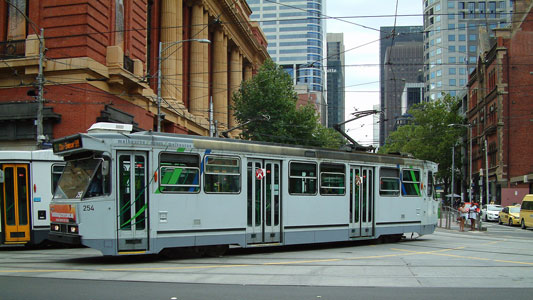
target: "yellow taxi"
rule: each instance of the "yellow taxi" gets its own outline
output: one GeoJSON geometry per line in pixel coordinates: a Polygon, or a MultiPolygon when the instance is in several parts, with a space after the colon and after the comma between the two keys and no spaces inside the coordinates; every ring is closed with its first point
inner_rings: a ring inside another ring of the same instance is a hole
{"type": "Polygon", "coordinates": [[[533,227],[533,194],[527,194],[523,199],[520,212],[520,224],[522,229],[526,229],[528,227],[533,227]]]}
{"type": "Polygon", "coordinates": [[[498,219],[498,223],[501,224],[505,223],[509,225],[510,226],[515,225],[519,225],[520,223],[520,206],[507,206],[500,211],[498,219]]]}

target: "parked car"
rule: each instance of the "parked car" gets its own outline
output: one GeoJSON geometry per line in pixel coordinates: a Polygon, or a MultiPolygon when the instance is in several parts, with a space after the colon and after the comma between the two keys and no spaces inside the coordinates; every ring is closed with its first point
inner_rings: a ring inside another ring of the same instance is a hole
{"type": "Polygon", "coordinates": [[[533,227],[533,194],[529,194],[524,197],[522,203],[520,213],[520,221],[521,227],[522,229],[526,229],[528,227],[533,227]]]}
{"type": "Polygon", "coordinates": [[[519,225],[520,223],[520,206],[508,206],[504,208],[499,213],[498,223],[501,224],[505,223],[509,225],[510,226],[515,225],[519,225]]]}
{"type": "Polygon", "coordinates": [[[489,204],[487,205],[483,205],[482,209],[481,210],[481,217],[483,221],[498,221],[499,212],[504,208],[500,205],[493,204],[489,204]]]}

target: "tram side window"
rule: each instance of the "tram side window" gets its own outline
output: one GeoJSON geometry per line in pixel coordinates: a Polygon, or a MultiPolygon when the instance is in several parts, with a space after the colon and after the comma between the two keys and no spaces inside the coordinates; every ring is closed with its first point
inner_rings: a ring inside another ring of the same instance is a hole
{"type": "Polygon", "coordinates": [[[420,172],[419,170],[409,169],[403,169],[402,172],[402,195],[405,196],[421,196],[420,185],[420,172]]]}
{"type": "Polygon", "coordinates": [[[240,193],[240,182],[241,178],[240,169],[240,162],[239,158],[233,157],[226,157],[209,155],[205,157],[205,174],[204,191],[207,193],[240,193]]]}
{"type": "Polygon", "coordinates": [[[341,164],[322,163],[320,166],[320,191],[321,195],[345,195],[346,186],[345,181],[345,166],[341,164]]]}
{"type": "Polygon", "coordinates": [[[200,184],[200,163],[199,156],[195,154],[171,153],[162,153],[160,156],[159,166],[160,172],[159,173],[160,192],[170,192],[193,193],[199,192],[200,184]]]}
{"type": "Polygon", "coordinates": [[[52,167],[51,171],[52,173],[52,195],[55,194],[55,191],[60,178],[62,173],[65,166],[64,164],[53,164],[52,167]]]}
{"type": "Polygon", "coordinates": [[[427,192],[428,196],[433,196],[434,185],[434,181],[433,172],[429,171],[428,173],[428,177],[427,192]]]}
{"type": "Polygon", "coordinates": [[[400,193],[400,185],[399,170],[394,168],[380,168],[380,195],[385,196],[398,196],[400,193]]]}
{"type": "Polygon", "coordinates": [[[316,194],[317,190],[317,165],[314,163],[310,163],[290,162],[289,183],[289,193],[297,195],[312,195],[316,194]]]}

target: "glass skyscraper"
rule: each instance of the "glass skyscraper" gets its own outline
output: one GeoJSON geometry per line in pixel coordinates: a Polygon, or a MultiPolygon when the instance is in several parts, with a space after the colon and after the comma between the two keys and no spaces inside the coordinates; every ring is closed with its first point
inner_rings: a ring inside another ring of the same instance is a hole
{"type": "Polygon", "coordinates": [[[493,29],[505,27],[510,24],[514,0],[488,1],[472,0],[468,1],[448,0],[423,0],[424,10],[424,52],[425,100],[430,101],[440,98],[444,93],[453,96],[460,96],[465,93],[469,73],[475,68],[480,51],[479,35],[485,33],[494,38],[493,29]]]}
{"type": "Polygon", "coordinates": [[[295,85],[307,85],[310,92],[324,92],[324,86],[324,51],[325,25],[322,17],[325,8],[322,0],[246,0],[253,12],[250,19],[260,22],[260,26],[266,35],[268,43],[268,51],[274,62],[280,65],[292,76],[295,85]]]}

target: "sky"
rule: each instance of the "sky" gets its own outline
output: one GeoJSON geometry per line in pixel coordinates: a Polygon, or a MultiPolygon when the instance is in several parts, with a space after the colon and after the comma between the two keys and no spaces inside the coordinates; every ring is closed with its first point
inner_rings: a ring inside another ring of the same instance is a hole
{"type": "MultiPolygon", "coordinates": [[[[373,106],[379,104],[379,41],[380,35],[379,28],[383,26],[421,26],[423,22],[423,0],[324,0],[326,7],[325,15],[332,18],[326,20],[326,31],[332,33],[343,33],[345,49],[345,120],[352,119],[351,114],[355,111],[372,110],[373,106]],[[395,19],[397,3],[397,15],[395,19]]],[[[362,145],[370,145],[373,141],[373,116],[368,116],[345,125],[348,134],[362,145]]]]}

